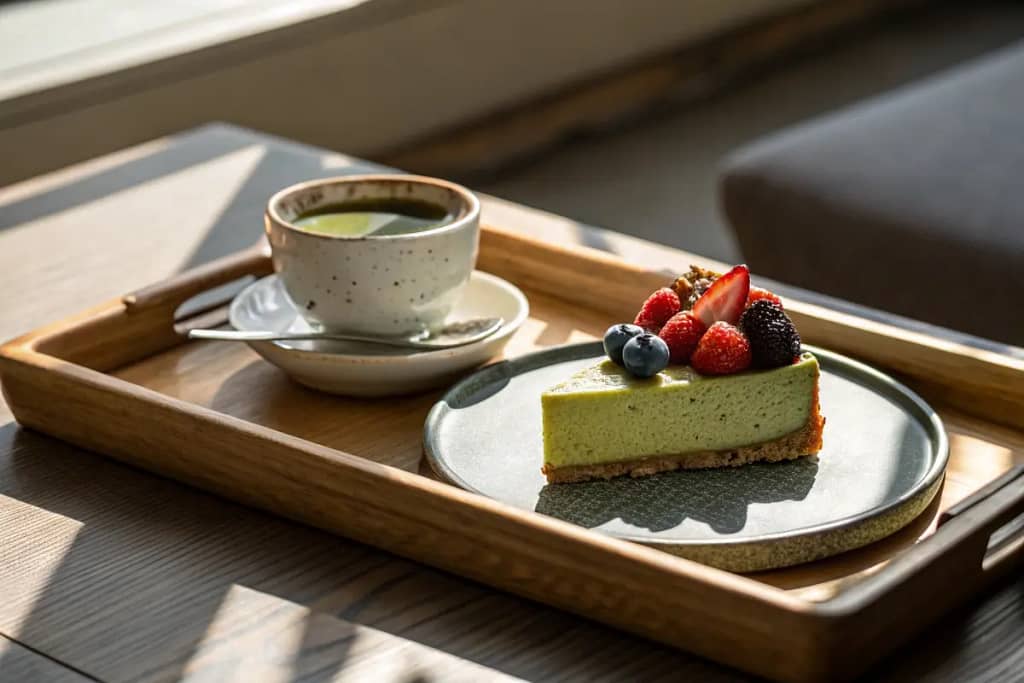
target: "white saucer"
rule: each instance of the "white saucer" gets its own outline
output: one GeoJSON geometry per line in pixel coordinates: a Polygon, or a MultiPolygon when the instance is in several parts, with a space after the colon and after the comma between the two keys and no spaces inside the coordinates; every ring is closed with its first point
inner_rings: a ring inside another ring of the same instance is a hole
{"type": "MultiPolygon", "coordinates": [[[[248,344],[266,360],[283,370],[299,383],[327,392],[353,396],[385,396],[412,393],[449,384],[462,373],[486,362],[501,352],[511,336],[528,317],[529,307],[525,296],[517,287],[498,277],[478,271],[474,271],[459,303],[449,316],[449,320],[499,316],[507,322],[494,335],[476,343],[451,349],[425,352],[357,343],[319,340],[265,342],[253,342],[248,344]]],[[[253,283],[236,296],[229,309],[229,321],[234,328],[241,330],[308,331],[311,327],[301,316],[275,274],[253,283]]]]}

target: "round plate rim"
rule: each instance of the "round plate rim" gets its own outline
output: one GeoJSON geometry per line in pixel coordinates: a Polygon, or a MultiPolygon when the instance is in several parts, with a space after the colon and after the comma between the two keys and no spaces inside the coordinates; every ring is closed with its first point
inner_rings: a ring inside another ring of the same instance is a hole
{"type": "MultiPolygon", "coordinates": [[[[601,532],[611,537],[654,547],[693,547],[758,545],[768,542],[829,533],[856,527],[870,520],[901,508],[929,490],[944,476],[949,460],[949,441],[941,417],[927,402],[905,384],[870,366],[841,354],[803,343],[803,349],[826,361],[866,376],[904,397],[920,411],[918,418],[935,444],[935,454],[929,469],[923,478],[896,498],[861,513],[814,525],[788,531],[769,533],[739,540],[721,539],[686,540],[653,538],[613,532],[601,532]]],[[[551,347],[483,367],[452,386],[431,408],[424,423],[423,442],[424,453],[433,471],[445,481],[464,490],[519,510],[540,514],[494,498],[470,485],[455,473],[436,452],[435,443],[439,422],[450,408],[447,402],[486,373],[499,373],[503,370],[513,377],[521,366],[539,367],[536,362],[548,356],[558,356],[579,353],[577,361],[588,357],[588,350],[597,358],[604,353],[601,341],[593,341],[551,347]]]]}

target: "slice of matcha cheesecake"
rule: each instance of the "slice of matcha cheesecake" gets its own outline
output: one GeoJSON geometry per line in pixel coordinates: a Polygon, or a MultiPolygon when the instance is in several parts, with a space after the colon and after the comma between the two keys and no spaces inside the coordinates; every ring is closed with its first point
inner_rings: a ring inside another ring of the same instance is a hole
{"type": "Polygon", "coordinates": [[[544,472],[550,482],[570,482],[625,475],[639,476],[667,470],[735,466],[757,461],[779,461],[816,453],[820,449],[823,422],[818,405],[818,361],[809,353],[803,353],[796,363],[783,367],[722,376],[702,376],[688,366],[670,366],[651,378],[639,379],[609,360],[579,372],[542,394],[544,449],[544,472]]]}
{"type": "Polygon", "coordinates": [[[760,461],[781,461],[814,454],[821,450],[824,422],[819,406],[819,363],[813,355],[802,351],[800,337],[776,294],[750,286],[749,270],[740,264],[723,275],[696,267],[647,298],[632,324],[612,325],[605,334],[604,347],[609,359],[575,374],[541,394],[544,449],[543,471],[550,483],[571,482],[624,475],[641,476],[668,470],[734,466],[760,461]]]}

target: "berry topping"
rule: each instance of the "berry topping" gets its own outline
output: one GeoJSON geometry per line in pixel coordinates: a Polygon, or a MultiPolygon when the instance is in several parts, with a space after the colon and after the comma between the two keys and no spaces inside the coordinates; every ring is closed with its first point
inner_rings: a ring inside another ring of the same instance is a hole
{"type": "Polygon", "coordinates": [[[632,338],[625,345],[622,352],[624,368],[635,377],[646,378],[654,376],[668,365],[670,354],[669,349],[665,342],[655,335],[645,333],[632,338]]]}
{"type": "Polygon", "coordinates": [[[710,287],[714,280],[709,278],[702,278],[695,281],[690,294],[684,304],[684,308],[692,309],[696,302],[710,287]]]}
{"type": "Polygon", "coordinates": [[[638,316],[634,322],[634,324],[640,327],[643,331],[657,335],[660,331],[661,325],[651,320],[638,315],[638,316]]]}
{"type": "Polygon", "coordinates": [[[683,311],[670,318],[661,329],[658,335],[668,346],[670,353],[670,362],[674,364],[685,364],[689,362],[690,358],[700,339],[706,330],[704,323],[689,311],[683,311]]]}
{"type": "Polygon", "coordinates": [[[744,309],[750,289],[749,270],[745,265],[738,265],[714,281],[693,306],[693,313],[708,326],[720,321],[732,325],[737,322],[744,309]]]}
{"type": "Polygon", "coordinates": [[[691,309],[696,300],[708,289],[713,281],[718,278],[720,274],[696,265],[691,265],[690,270],[677,278],[672,287],[679,297],[684,309],[691,309]]]}
{"type": "Polygon", "coordinates": [[[702,337],[691,357],[690,364],[698,372],[705,375],[723,375],[739,372],[749,367],[751,363],[751,350],[749,341],[738,328],[728,323],[720,321],[713,324],[702,337]]]}
{"type": "Polygon", "coordinates": [[[766,300],[760,300],[753,303],[743,314],[740,320],[740,326],[749,340],[754,363],[757,367],[772,368],[791,364],[801,350],[801,341],[793,323],[780,306],[766,300]]]}
{"type": "Polygon", "coordinates": [[[673,283],[672,288],[676,293],[684,307],[694,290],[691,280],[685,275],[681,275],[673,283]]]}
{"type": "Polygon", "coordinates": [[[644,329],[636,325],[630,324],[618,324],[608,328],[605,334],[603,342],[605,351],[609,358],[615,363],[620,366],[623,364],[622,351],[626,343],[632,338],[644,333],[644,329]]]}
{"type": "Polygon", "coordinates": [[[768,301],[776,305],[780,308],[784,308],[781,299],[773,293],[765,289],[751,286],[746,305],[749,308],[755,301],[764,300],[768,301]]]}
{"type": "Polygon", "coordinates": [[[670,288],[664,287],[652,293],[644,303],[636,317],[634,324],[647,330],[656,332],[665,322],[679,311],[681,306],[678,295],[670,288]]]}

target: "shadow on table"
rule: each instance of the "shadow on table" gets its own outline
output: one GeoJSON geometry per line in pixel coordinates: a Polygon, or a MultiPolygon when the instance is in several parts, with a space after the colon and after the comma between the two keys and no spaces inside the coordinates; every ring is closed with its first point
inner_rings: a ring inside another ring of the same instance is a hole
{"type": "Polygon", "coordinates": [[[207,162],[239,150],[253,143],[253,139],[231,133],[230,129],[217,130],[211,127],[173,137],[167,146],[156,148],[153,152],[117,165],[7,204],[0,215],[0,230],[10,228],[79,206],[207,162]]]}
{"type": "MultiPolygon", "coordinates": [[[[382,172],[390,169],[336,154],[329,154],[305,145],[223,124],[213,124],[170,137],[166,146],[155,146],[151,153],[64,183],[5,205],[0,213],[0,231],[55,214],[191,169],[247,148],[261,147],[263,153],[253,168],[248,171],[218,217],[209,227],[202,241],[182,266],[184,270],[221,256],[249,247],[262,235],[263,213],[267,201],[274,192],[294,183],[315,178],[366,172],[382,172]]],[[[226,188],[210,188],[221,193],[226,188]]],[[[235,177],[225,179],[235,183],[235,177]]]]}
{"type": "Polygon", "coordinates": [[[14,552],[27,564],[51,569],[34,594],[0,584],[0,593],[30,600],[0,603],[0,631],[102,680],[257,679],[263,675],[320,682],[347,676],[372,680],[383,668],[397,676],[414,674],[428,681],[435,671],[469,671],[468,678],[497,675],[474,667],[480,665],[520,678],[632,679],[639,675],[682,677],[711,681],[737,681],[736,675],[702,660],[390,555],[384,552],[222,500],[11,425],[0,428],[0,459],[0,499],[31,526],[14,552]]]}

